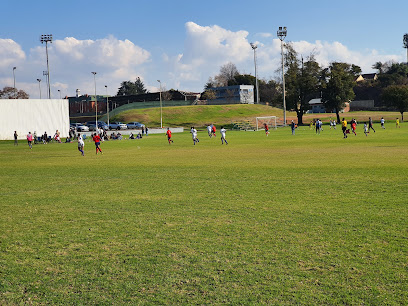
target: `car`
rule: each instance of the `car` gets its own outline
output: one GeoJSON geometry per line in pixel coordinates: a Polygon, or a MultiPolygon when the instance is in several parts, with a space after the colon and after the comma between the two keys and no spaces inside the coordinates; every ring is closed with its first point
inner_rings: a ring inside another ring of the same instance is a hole
{"type": "Polygon", "coordinates": [[[70,124],[70,127],[74,129],[79,132],[88,132],[89,130],[88,126],[85,125],[81,123],[74,123],[70,124]]]}
{"type": "Polygon", "coordinates": [[[109,129],[114,130],[123,130],[128,128],[126,124],[119,122],[112,122],[111,124],[110,122],[109,129]]]}
{"type": "MultiPolygon", "coordinates": [[[[96,122],[94,121],[89,121],[91,122],[87,122],[87,126],[89,127],[89,130],[94,131],[96,130],[96,122]]],[[[108,125],[104,122],[102,121],[98,121],[98,128],[103,128],[101,129],[107,130],[109,129],[108,125]]]]}
{"type": "Polygon", "coordinates": [[[137,122],[129,122],[131,123],[127,123],[128,130],[129,129],[140,129],[145,126],[144,124],[137,122]]]}

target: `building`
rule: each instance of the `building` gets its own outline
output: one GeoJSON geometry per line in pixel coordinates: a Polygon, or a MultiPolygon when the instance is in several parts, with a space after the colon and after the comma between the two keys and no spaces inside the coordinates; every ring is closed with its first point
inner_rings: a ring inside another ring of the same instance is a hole
{"type": "Polygon", "coordinates": [[[357,77],[356,82],[370,81],[374,81],[378,79],[378,75],[375,73],[371,73],[369,74],[362,74],[357,77]]]}
{"type": "Polygon", "coordinates": [[[235,85],[233,86],[229,86],[212,88],[208,89],[215,92],[216,99],[212,100],[207,100],[207,104],[254,104],[254,85],[235,85]]]}
{"type": "MultiPolygon", "coordinates": [[[[309,113],[319,113],[334,112],[326,109],[323,102],[322,103],[321,98],[317,98],[309,101],[310,108],[311,109],[306,112],[309,113]]],[[[341,112],[349,112],[350,110],[350,104],[349,102],[345,102],[345,104],[344,108],[339,111],[341,112]]]]}
{"type": "Polygon", "coordinates": [[[316,98],[309,101],[310,109],[308,112],[309,113],[326,113],[326,110],[323,103],[320,98],[316,98]]]}

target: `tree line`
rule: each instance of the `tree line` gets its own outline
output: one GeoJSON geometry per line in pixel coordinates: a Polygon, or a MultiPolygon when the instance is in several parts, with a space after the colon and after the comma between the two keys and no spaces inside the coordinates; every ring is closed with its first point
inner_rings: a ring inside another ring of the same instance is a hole
{"type": "MultiPolygon", "coordinates": [[[[304,58],[298,54],[291,43],[286,43],[284,55],[286,102],[286,109],[297,113],[298,124],[303,124],[303,116],[310,108],[309,101],[314,98],[320,98],[327,110],[336,113],[337,122],[341,121],[338,113],[345,107],[345,103],[354,99],[357,92],[358,98],[369,99],[375,99],[378,105],[390,107],[400,112],[403,120],[403,113],[408,110],[408,64],[402,63],[386,62],[388,63],[376,62],[372,68],[377,70],[378,80],[357,83],[356,79],[362,72],[360,67],[356,65],[342,62],[333,62],[327,67],[323,67],[317,62],[313,53],[304,58]]],[[[236,85],[252,85],[256,88],[256,80],[254,76],[247,74],[241,74],[232,62],[221,66],[219,73],[213,77],[210,77],[204,87],[202,98],[207,99],[215,99],[215,93],[211,88],[236,85]]],[[[263,103],[267,102],[273,106],[283,107],[282,80],[278,79],[258,79],[260,101],[263,103]]],[[[274,72],[281,76],[281,67],[274,72]]],[[[255,89],[255,101],[257,100],[255,89]]]]}

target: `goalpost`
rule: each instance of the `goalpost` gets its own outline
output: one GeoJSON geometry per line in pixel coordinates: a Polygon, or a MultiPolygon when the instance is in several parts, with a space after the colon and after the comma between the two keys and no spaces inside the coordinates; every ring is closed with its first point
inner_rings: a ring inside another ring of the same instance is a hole
{"type": "Polygon", "coordinates": [[[275,116],[267,116],[263,117],[256,117],[256,130],[263,129],[265,122],[269,127],[270,128],[277,128],[277,117],[275,116]]]}

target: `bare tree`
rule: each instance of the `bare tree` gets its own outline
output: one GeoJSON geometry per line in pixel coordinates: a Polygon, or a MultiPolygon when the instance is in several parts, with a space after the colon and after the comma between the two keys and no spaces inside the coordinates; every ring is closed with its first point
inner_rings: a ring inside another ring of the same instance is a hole
{"type": "Polygon", "coordinates": [[[12,87],[7,87],[7,86],[2,89],[4,90],[0,90],[0,98],[5,99],[29,99],[29,95],[23,90],[19,90],[15,89],[12,87]]]}

